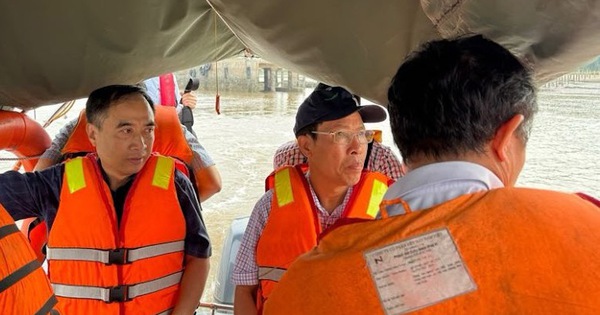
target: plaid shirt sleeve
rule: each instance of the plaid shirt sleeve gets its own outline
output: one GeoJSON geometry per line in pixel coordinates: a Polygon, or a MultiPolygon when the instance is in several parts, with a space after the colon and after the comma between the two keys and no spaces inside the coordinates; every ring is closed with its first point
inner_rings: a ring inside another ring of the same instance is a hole
{"type": "Polygon", "coordinates": [[[70,136],[75,128],[79,118],[75,118],[77,119],[72,120],[65,125],[60,129],[58,133],[53,140],[50,147],[41,155],[41,158],[49,159],[57,163],[62,160],[62,150],[66,144],[70,136]]]}
{"type": "Polygon", "coordinates": [[[187,129],[184,125],[181,125],[182,131],[188,145],[193,153],[193,157],[191,163],[192,169],[196,170],[209,167],[210,166],[215,165],[215,163],[208,153],[206,149],[201,145],[196,137],[190,132],[187,129]]]}
{"type": "Polygon", "coordinates": [[[256,204],[249,219],[249,222],[243,237],[236,259],[232,276],[233,283],[237,285],[258,285],[258,268],[255,257],[257,244],[265,226],[269,214],[273,195],[272,190],[268,190],[256,204]]]}
{"type": "Polygon", "coordinates": [[[397,157],[391,150],[389,147],[385,146],[378,142],[374,142],[370,157],[369,158],[368,169],[372,171],[376,171],[381,173],[389,177],[394,180],[396,180],[405,175],[404,166],[397,157]]]}
{"type": "Polygon", "coordinates": [[[285,143],[278,148],[275,153],[273,164],[275,170],[285,165],[294,165],[301,164],[306,162],[306,157],[302,153],[296,141],[294,140],[285,143]]]}

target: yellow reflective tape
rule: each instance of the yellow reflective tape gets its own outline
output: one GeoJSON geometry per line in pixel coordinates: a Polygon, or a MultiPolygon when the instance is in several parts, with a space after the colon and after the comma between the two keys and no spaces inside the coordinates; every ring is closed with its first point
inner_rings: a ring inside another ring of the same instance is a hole
{"type": "Polygon", "coordinates": [[[159,156],[157,160],[155,169],[152,181],[152,185],[164,189],[168,189],[175,162],[171,159],[167,157],[159,156]]]}
{"type": "Polygon", "coordinates": [[[278,171],[275,175],[274,185],[278,206],[281,207],[293,202],[294,200],[289,169],[289,168],[278,171]]]}
{"type": "Polygon", "coordinates": [[[71,194],[81,189],[86,187],[85,178],[83,168],[83,158],[77,158],[69,160],[65,164],[65,174],[67,178],[67,183],[69,190],[71,194]]]}
{"type": "Polygon", "coordinates": [[[378,180],[374,180],[368,207],[367,210],[367,215],[368,215],[374,218],[377,216],[379,209],[379,205],[383,199],[384,195],[388,188],[386,184],[378,180]]]}

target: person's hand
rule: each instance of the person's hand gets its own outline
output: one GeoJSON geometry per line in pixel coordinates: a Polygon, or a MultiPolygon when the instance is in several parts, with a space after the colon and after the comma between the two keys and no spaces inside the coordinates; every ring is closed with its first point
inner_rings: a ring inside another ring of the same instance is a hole
{"type": "Polygon", "coordinates": [[[182,94],[181,101],[182,105],[190,107],[192,109],[194,109],[196,107],[197,103],[197,98],[194,92],[190,92],[188,93],[182,94]]]}

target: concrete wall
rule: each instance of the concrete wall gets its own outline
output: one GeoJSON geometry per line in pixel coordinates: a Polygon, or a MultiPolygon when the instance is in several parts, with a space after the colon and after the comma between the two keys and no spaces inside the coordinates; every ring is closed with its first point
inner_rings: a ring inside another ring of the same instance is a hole
{"type": "Polygon", "coordinates": [[[252,92],[289,91],[297,91],[302,90],[306,87],[311,87],[315,86],[314,81],[306,78],[305,76],[295,73],[268,62],[260,58],[252,57],[235,57],[229,59],[192,68],[182,71],[176,73],[179,86],[182,90],[190,77],[195,77],[200,79],[200,86],[199,91],[204,92],[215,92],[217,79],[218,83],[219,91],[252,92]]]}

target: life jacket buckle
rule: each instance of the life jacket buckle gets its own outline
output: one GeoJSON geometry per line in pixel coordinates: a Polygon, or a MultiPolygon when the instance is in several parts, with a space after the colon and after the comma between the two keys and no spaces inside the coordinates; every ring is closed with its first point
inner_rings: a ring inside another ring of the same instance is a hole
{"type": "Polygon", "coordinates": [[[129,300],[128,295],[128,285],[119,285],[121,286],[117,286],[110,288],[109,289],[109,298],[107,302],[107,303],[118,302],[125,302],[129,300]]]}
{"type": "Polygon", "coordinates": [[[124,248],[119,248],[117,249],[109,250],[108,265],[116,264],[121,265],[128,264],[128,250],[124,248]]]}

